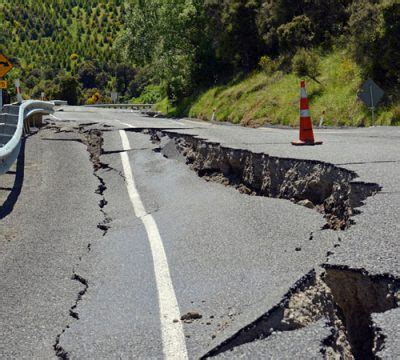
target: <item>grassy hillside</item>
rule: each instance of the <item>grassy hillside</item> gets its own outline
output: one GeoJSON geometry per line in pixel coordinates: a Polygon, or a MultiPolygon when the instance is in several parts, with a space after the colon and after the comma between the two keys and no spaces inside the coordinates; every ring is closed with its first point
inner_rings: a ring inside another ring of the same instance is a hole
{"type": "MultiPolygon", "coordinates": [[[[248,126],[259,126],[265,124],[297,125],[299,120],[298,108],[299,88],[299,79],[294,73],[284,74],[280,72],[269,75],[261,71],[256,71],[246,77],[227,84],[211,88],[197,96],[187,100],[178,107],[168,106],[169,115],[183,114],[207,120],[211,118],[213,109],[216,109],[216,120],[221,121],[227,121],[248,126]]],[[[369,111],[357,98],[357,92],[362,84],[361,70],[353,60],[343,52],[336,51],[321,57],[321,75],[318,79],[321,84],[309,79],[306,84],[311,106],[313,121],[317,124],[323,112],[325,112],[325,125],[343,125],[364,126],[371,125],[371,115],[369,111]]],[[[379,110],[375,124],[384,125],[396,125],[400,123],[400,106],[389,108],[383,104],[379,110]]],[[[157,105],[161,111],[167,113],[167,104],[165,100],[157,105]]]]}

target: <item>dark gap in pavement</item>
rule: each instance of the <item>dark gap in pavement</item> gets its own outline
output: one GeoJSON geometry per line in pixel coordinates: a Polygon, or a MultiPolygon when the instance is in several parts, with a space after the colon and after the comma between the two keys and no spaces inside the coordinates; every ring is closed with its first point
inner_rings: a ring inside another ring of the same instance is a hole
{"type": "Polygon", "coordinates": [[[80,132],[84,135],[85,139],[84,142],[87,147],[88,152],[94,169],[93,175],[98,179],[99,185],[95,192],[102,197],[99,203],[99,207],[101,212],[103,216],[103,220],[96,227],[103,232],[103,236],[106,236],[109,229],[110,229],[112,220],[104,209],[108,203],[106,199],[104,194],[107,189],[106,183],[101,175],[99,175],[99,170],[116,171],[120,176],[124,177],[120,172],[113,168],[109,166],[109,164],[102,162],[100,158],[103,153],[103,145],[104,141],[103,136],[101,131],[97,129],[93,129],[85,130],[80,128],[80,132]]]}
{"type": "MultiPolygon", "coordinates": [[[[79,320],[79,315],[76,310],[79,302],[80,302],[87,291],[89,286],[87,280],[79,275],[75,273],[71,276],[71,280],[76,281],[83,285],[83,289],[79,292],[75,301],[73,305],[69,311],[69,315],[76,320],[79,320]]],[[[67,351],[62,347],[60,343],[60,339],[67,329],[70,329],[68,324],[58,336],[57,334],[56,341],[53,346],[55,352],[57,357],[62,360],[69,360],[70,357],[67,351]]]]}
{"type": "Polygon", "coordinates": [[[68,325],[56,338],[56,342],[54,343],[53,348],[57,357],[61,360],[70,360],[69,355],[65,350],[60,344],[60,338],[69,327],[68,325]]]}
{"type": "Polygon", "coordinates": [[[74,273],[71,279],[72,280],[77,281],[83,285],[84,287],[78,294],[77,298],[74,305],[71,307],[70,312],[70,316],[77,320],[79,320],[79,315],[76,311],[79,302],[80,302],[87,291],[89,286],[87,280],[75,273],[74,273]]]}

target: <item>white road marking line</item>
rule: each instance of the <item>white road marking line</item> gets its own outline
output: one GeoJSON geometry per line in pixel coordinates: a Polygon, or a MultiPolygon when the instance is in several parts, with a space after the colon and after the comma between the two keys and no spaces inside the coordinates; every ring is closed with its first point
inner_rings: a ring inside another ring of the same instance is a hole
{"type": "MultiPolygon", "coordinates": [[[[151,126],[134,126],[119,120],[116,120],[122,125],[131,128],[137,128],[141,129],[147,127],[147,128],[151,128],[151,126]]],[[[176,121],[170,120],[168,120],[171,124],[183,127],[186,126],[176,121]]],[[[161,131],[161,126],[160,129],[161,131]]]]}
{"type": "Polygon", "coordinates": [[[255,130],[259,130],[266,131],[272,133],[273,133],[290,134],[296,130],[297,129],[282,129],[276,128],[264,127],[260,127],[258,128],[253,129],[255,130]]]}
{"type": "MultiPolygon", "coordinates": [[[[152,215],[147,213],[136,186],[127,151],[120,154],[125,175],[128,192],[135,214],[142,222],[146,230],[152,253],[156,283],[158,291],[158,300],[159,304],[163,351],[165,359],[173,359],[184,360],[188,358],[183,328],[181,322],[174,323],[173,319],[180,319],[180,313],[170,274],[168,262],[162,240],[156,223],[152,215]]],[[[131,148],[128,137],[123,129],[119,131],[122,142],[123,150],[127,150],[131,148]]]]}
{"type": "Polygon", "coordinates": [[[127,123],[123,122],[119,120],[117,120],[120,124],[129,128],[137,128],[127,123]]]}
{"type": "Polygon", "coordinates": [[[63,120],[57,117],[52,114],[48,115],[56,120],[61,121],[63,120]]]}
{"type": "Polygon", "coordinates": [[[215,124],[211,123],[198,121],[195,121],[184,119],[180,121],[182,122],[186,122],[198,125],[212,126],[215,124]]]}
{"type": "Polygon", "coordinates": [[[346,130],[340,131],[341,130],[337,131],[329,131],[319,130],[319,133],[322,134],[333,134],[335,135],[340,134],[338,135],[343,134],[352,134],[356,136],[357,135],[359,135],[359,133],[357,133],[350,131],[344,131],[346,130]]]}

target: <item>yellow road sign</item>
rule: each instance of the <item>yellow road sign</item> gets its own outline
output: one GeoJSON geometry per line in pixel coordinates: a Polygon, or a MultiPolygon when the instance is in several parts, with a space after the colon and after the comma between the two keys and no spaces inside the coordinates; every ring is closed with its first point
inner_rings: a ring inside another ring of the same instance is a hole
{"type": "Polygon", "coordinates": [[[0,89],[6,89],[8,88],[8,84],[7,81],[3,80],[0,80],[0,89]]]}
{"type": "Polygon", "coordinates": [[[0,54],[0,78],[4,77],[8,72],[12,70],[13,66],[13,64],[2,54],[0,54]]]}

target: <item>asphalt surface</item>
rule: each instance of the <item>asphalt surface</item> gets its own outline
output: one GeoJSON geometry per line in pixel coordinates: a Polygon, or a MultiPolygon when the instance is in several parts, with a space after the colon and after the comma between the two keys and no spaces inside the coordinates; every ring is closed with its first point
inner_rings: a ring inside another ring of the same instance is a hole
{"type": "MultiPolygon", "coordinates": [[[[398,249],[400,191],[397,184],[400,156],[397,150],[400,137],[400,128],[342,129],[317,130],[316,136],[325,142],[323,146],[298,148],[288,144],[298,135],[295,130],[264,128],[254,129],[205,123],[189,119],[179,120],[150,118],[128,111],[66,107],[48,120],[56,125],[43,130],[27,139],[18,170],[1,178],[0,199],[1,308],[0,357],[6,359],[55,359],[60,348],[72,359],[123,359],[163,357],[163,328],[167,314],[160,313],[159,285],[156,280],[151,246],[142,220],[135,216],[126,186],[127,180],[121,160],[122,145],[119,130],[125,129],[131,148],[127,153],[137,189],[147,213],[153,217],[161,236],[180,313],[197,311],[203,317],[188,323],[178,321],[183,327],[188,358],[198,358],[277,305],[298,280],[324,263],[364,270],[370,274],[400,276],[398,249]],[[354,171],[359,175],[357,181],[378,183],[383,191],[368,199],[348,231],[321,230],[325,222],[321,214],[285,200],[243,195],[233,188],[202,180],[184,163],[166,158],[153,150],[157,147],[146,134],[135,132],[135,129],[157,128],[176,133],[188,134],[229,147],[288,158],[323,161],[354,171]],[[77,131],[77,123],[85,129],[102,128],[104,140],[102,162],[108,165],[95,173],[81,135],[77,131]],[[104,198],[107,202],[103,209],[98,206],[102,196],[96,194],[100,177],[105,185],[104,198]],[[106,235],[97,227],[106,217],[110,220],[106,235]],[[88,286],[72,279],[77,274],[88,286]]],[[[322,320],[299,330],[274,333],[267,338],[242,345],[219,356],[231,358],[322,358],[321,344],[330,333],[329,325],[322,320]]],[[[379,355],[390,359],[399,351],[398,309],[372,317],[386,337],[385,348],[379,355]]]]}

